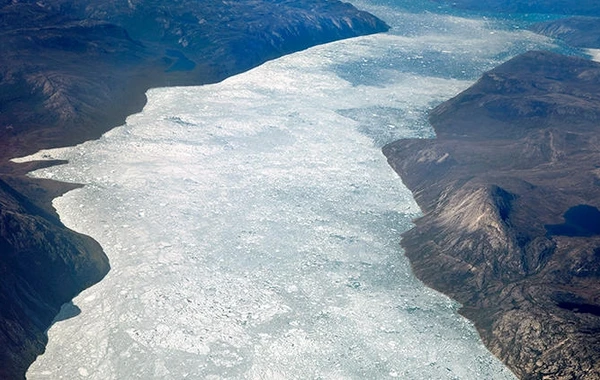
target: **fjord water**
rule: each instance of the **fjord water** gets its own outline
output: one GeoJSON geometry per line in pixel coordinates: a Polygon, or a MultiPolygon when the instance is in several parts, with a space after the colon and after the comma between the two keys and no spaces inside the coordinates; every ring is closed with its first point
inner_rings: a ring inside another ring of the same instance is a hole
{"type": "Polygon", "coordinates": [[[70,163],[34,172],[35,176],[86,184],[53,202],[65,224],[100,241],[111,261],[112,270],[101,283],[83,292],[72,302],[82,311],[78,316],[57,322],[50,330],[47,351],[29,368],[28,379],[222,379],[231,378],[264,379],[509,379],[513,375],[483,347],[473,326],[456,313],[460,305],[416,281],[398,243],[400,235],[420,212],[411,195],[386,162],[379,147],[398,138],[429,138],[434,135],[426,120],[426,110],[468,87],[480,74],[511,55],[548,43],[542,38],[494,21],[360,3],[356,4],[381,16],[394,27],[390,33],[338,42],[290,55],[211,86],[151,89],[145,109],[99,139],[71,148],[44,151],[25,159],[67,159],[70,163]]]}

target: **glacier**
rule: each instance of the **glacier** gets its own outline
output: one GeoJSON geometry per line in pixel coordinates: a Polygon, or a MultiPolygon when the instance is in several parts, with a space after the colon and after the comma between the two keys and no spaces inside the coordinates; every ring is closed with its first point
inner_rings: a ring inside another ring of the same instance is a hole
{"type": "Polygon", "coordinates": [[[414,277],[399,245],[400,234],[411,227],[411,222],[420,212],[411,195],[386,162],[380,146],[399,138],[430,138],[434,135],[426,120],[427,110],[468,87],[480,73],[519,51],[551,44],[546,39],[496,21],[413,11],[364,1],[354,4],[381,16],[394,28],[390,33],[340,41],[292,54],[210,86],[150,89],[146,108],[100,138],[74,147],[46,150],[18,160],[66,159],[70,163],[35,171],[32,176],[86,184],[53,201],[64,224],[99,241],[111,261],[112,270],[103,281],[72,300],[81,313],[68,319],[75,306],[65,307],[65,316],[50,329],[47,350],[29,369],[27,379],[393,379],[511,379],[514,375],[486,350],[472,324],[456,312],[461,305],[426,287],[414,277]]]}

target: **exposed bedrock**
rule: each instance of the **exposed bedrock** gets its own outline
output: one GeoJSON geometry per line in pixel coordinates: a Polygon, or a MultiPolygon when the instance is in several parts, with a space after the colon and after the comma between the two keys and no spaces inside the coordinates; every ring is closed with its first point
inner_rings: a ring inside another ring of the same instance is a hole
{"type": "Polygon", "coordinates": [[[281,55],[339,39],[386,31],[389,27],[376,17],[339,1],[299,0],[254,1],[176,0],[136,0],[124,1],[58,0],[54,1],[9,0],[0,2],[0,167],[0,356],[0,379],[23,379],[27,367],[43,350],[47,339],[45,332],[63,304],[87,287],[100,280],[108,271],[108,261],[97,243],[66,228],[61,224],[50,203],[53,198],[74,187],[68,184],[28,179],[23,175],[42,163],[12,164],[9,159],[30,154],[42,149],[76,144],[94,138],[122,123],[128,115],[140,111],[146,102],[145,91],[152,87],[172,85],[195,85],[216,82],[281,55]]]}
{"type": "Polygon", "coordinates": [[[416,222],[416,227],[403,235],[402,243],[418,277],[431,286],[463,303],[462,314],[474,321],[487,347],[523,379],[600,379],[600,184],[600,65],[591,61],[544,52],[527,52],[488,72],[472,87],[433,110],[429,117],[438,137],[432,140],[401,140],[385,146],[383,150],[389,162],[413,193],[424,214],[416,222]]]}

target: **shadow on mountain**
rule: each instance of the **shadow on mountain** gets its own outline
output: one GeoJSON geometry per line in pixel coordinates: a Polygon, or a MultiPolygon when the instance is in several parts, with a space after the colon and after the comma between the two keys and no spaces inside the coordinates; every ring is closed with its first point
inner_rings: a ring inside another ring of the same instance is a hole
{"type": "Polygon", "coordinates": [[[560,302],[556,305],[559,307],[576,313],[584,313],[591,314],[596,316],[600,316],[600,306],[589,304],[582,303],[566,302],[560,302]]]}

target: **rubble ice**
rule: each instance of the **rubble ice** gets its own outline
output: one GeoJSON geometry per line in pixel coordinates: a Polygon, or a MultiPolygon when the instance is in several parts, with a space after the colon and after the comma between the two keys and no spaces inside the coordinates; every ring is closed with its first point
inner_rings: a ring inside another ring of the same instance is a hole
{"type": "Polygon", "coordinates": [[[86,184],[53,202],[66,226],[96,238],[110,258],[112,269],[102,282],[78,295],[73,302],[82,311],[78,316],[55,323],[50,330],[47,351],[29,368],[28,379],[487,379],[510,379],[513,375],[484,348],[473,325],[457,313],[459,304],[421,284],[413,275],[399,244],[400,235],[420,212],[411,195],[380,153],[381,145],[399,138],[433,138],[433,133],[425,118],[428,109],[468,87],[481,71],[496,65],[509,50],[546,43],[527,32],[496,29],[489,21],[423,13],[407,13],[381,5],[371,7],[395,28],[389,33],[336,42],[286,56],[214,85],[150,89],[145,109],[99,139],[73,147],[50,150],[22,159],[66,159],[70,163],[34,172],[34,176],[86,184]]]}

